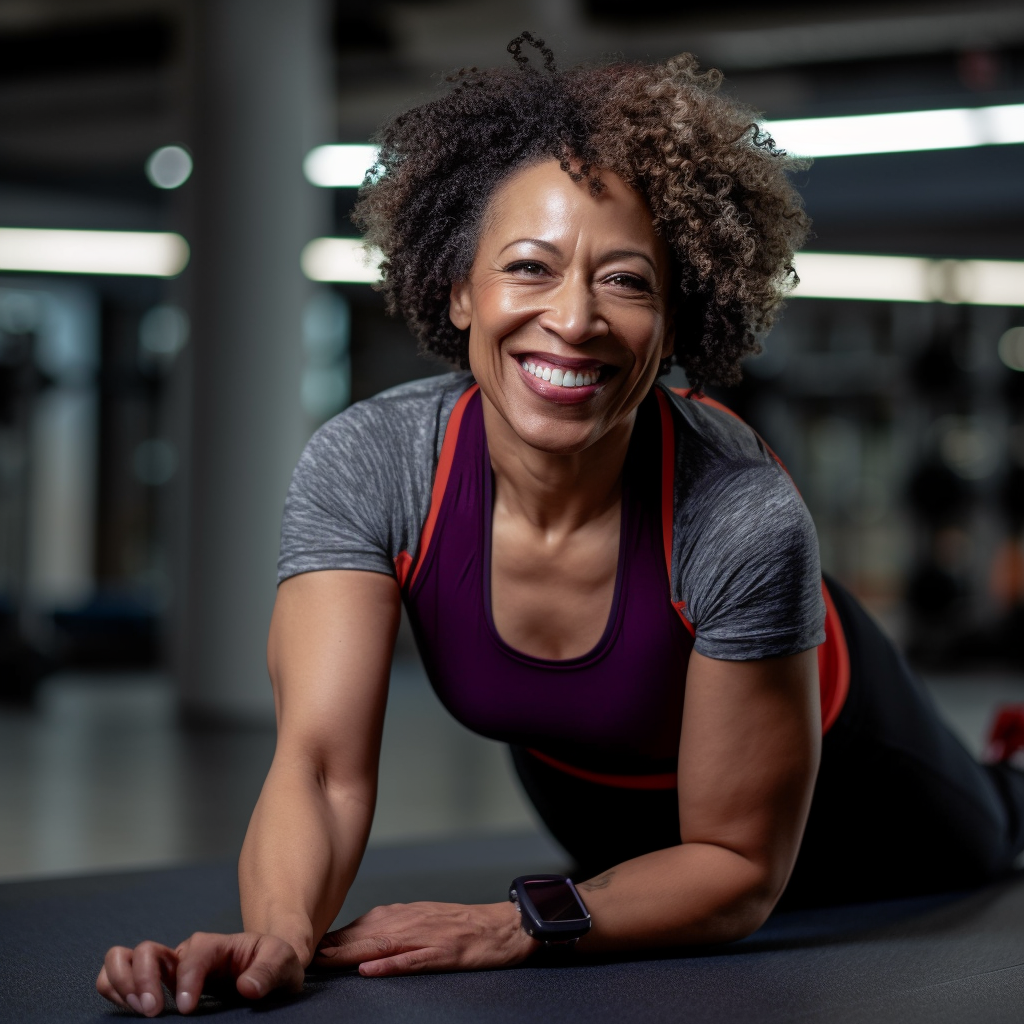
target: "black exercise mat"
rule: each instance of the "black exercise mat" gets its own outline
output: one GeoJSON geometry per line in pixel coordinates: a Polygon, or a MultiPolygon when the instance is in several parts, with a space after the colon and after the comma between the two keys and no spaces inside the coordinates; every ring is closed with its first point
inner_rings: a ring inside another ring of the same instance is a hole
{"type": "MultiPolygon", "coordinates": [[[[364,979],[356,975],[310,975],[301,998],[256,1007],[205,1000],[198,1013],[229,1021],[266,1016],[268,1022],[448,1024],[506,1022],[747,1024],[794,1021],[803,1024],[997,1024],[1024,1021],[1024,880],[1015,879],[974,893],[777,915],[755,936],[727,947],[590,963],[532,964],[510,970],[387,979],[364,979]]],[[[0,1021],[89,1023],[128,1015],[106,1004],[92,989],[106,947],[153,938],[173,944],[194,930],[236,930],[239,926],[234,866],[222,864],[118,875],[0,885],[0,1021]]],[[[342,917],[348,918],[378,903],[422,899],[484,901],[502,898],[513,873],[554,867],[552,848],[524,839],[371,850],[342,917]]]]}

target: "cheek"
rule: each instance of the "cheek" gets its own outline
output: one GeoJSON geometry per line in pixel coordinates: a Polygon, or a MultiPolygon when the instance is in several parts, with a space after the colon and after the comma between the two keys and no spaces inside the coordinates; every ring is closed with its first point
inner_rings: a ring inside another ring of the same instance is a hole
{"type": "Polygon", "coordinates": [[[633,310],[628,315],[621,317],[616,325],[618,335],[633,353],[638,363],[644,365],[651,361],[660,361],[665,338],[666,319],[659,311],[649,309],[633,310]]]}
{"type": "Polygon", "coordinates": [[[470,329],[470,349],[495,349],[500,342],[533,319],[537,312],[529,296],[505,289],[495,288],[481,290],[474,302],[474,314],[470,329]]]}

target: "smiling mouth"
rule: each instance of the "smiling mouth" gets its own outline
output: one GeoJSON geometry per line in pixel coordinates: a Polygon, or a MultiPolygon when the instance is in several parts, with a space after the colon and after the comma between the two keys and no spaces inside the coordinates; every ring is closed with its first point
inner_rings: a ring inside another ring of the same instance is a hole
{"type": "Polygon", "coordinates": [[[574,368],[562,366],[531,356],[524,356],[517,359],[524,370],[538,379],[557,387],[568,389],[591,386],[600,383],[615,372],[614,368],[605,364],[594,363],[585,367],[574,368]]]}

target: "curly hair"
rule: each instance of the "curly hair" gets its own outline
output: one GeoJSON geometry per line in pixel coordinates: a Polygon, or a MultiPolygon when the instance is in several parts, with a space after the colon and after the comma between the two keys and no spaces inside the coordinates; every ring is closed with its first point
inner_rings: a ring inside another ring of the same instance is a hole
{"type": "Polygon", "coordinates": [[[702,74],[694,57],[685,53],[660,64],[612,63],[558,70],[545,43],[525,32],[507,45],[515,66],[482,70],[470,67],[447,77],[452,87],[439,97],[393,118],[378,132],[379,157],[363,184],[352,220],[383,253],[381,289],[389,312],[403,316],[424,350],[467,367],[468,335],[453,325],[448,314],[451,283],[466,278],[473,263],[481,221],[489,200],[501,183],[521,168],[553,157],[573,179],[600,193],[602,169],[611,170],[644,197],[671,254],[676,342],[673,359],[684,368],[691,387],[739,382],[741,360],[760,349],[758,338],[770,328],[788,289],[798,281],[791,262],[810,225],[786,172],[798,167],[757,124],[757,113],[717,93],[723,76],[715,69],[702,74]],[[522,49],[525,42],[540,51],[544,67],[531,62],[522,49]]]}

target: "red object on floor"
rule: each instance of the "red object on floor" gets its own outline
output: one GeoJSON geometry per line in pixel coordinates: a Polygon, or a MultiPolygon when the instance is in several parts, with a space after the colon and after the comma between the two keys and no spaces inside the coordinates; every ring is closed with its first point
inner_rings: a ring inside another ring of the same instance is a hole
{"type": "Polygon", "coordinates": [[[984,759],[987,763],[997,763],[1021,759],[1024,755],[1014,756],[1024,750],[1024,704],[1013,704],[999,708],[990,730],[985,750],[984,759]]]}

